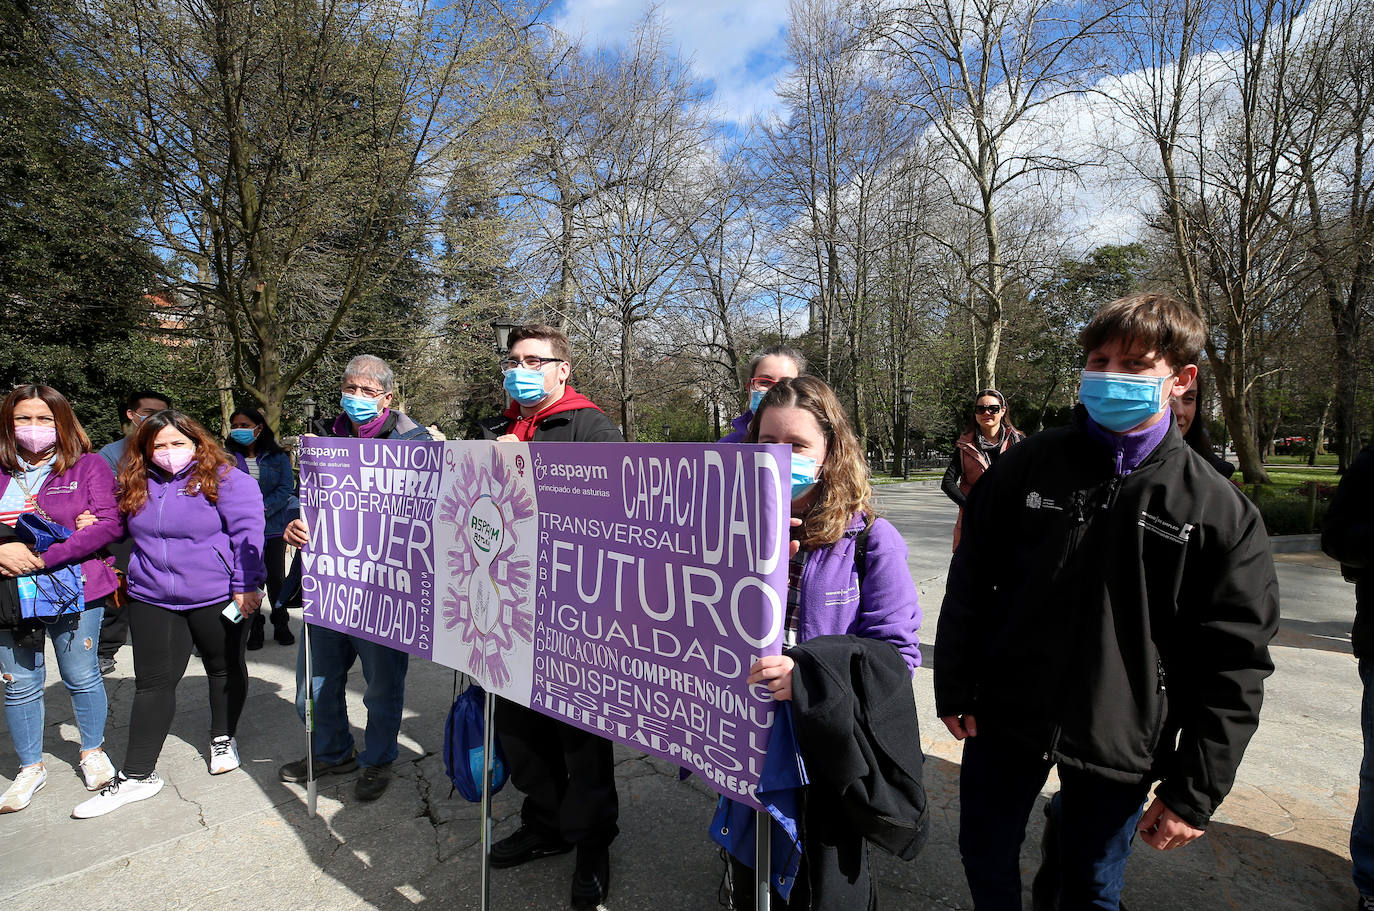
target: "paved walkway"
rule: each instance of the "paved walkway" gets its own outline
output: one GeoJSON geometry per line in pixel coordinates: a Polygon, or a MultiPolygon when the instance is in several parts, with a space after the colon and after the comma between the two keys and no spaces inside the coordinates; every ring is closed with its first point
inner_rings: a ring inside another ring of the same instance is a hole
{"type": "MultiPolygon", "coordinates": [[[[450,792],[438,751],[453,690],[453,673],[428,663],[412,663],[396,781],[377,803],[361,804],[352,797],[353,775],[322,781],[319,818],[305,816],[303,789],[276,781],[277,765],[304,755],[304,737],[293,711],[295,649],[269,644],[250,656],[251,690],[240,734],[244,770],[213,778],[206,773],[208,710],[196,665],[180,689],[181,707],[158,769],[169,783],[160,796],[96,820],[71,821],[69,810],[86,795],[74,770],[78,747],[69,702],[54,674],[48,692],[49,783],[28,810],[0,818],[0,895],[7,909],[224,909],[477,908],[477,809],[450,792]]],[[[1268,688],[1264,717],[1233,792],[1202,841],[1163,856],[1141,846],[1129,865],[1125,896],[1131,906],[1323,911],[1354,906],[1346,841],[1360,756],[1359,687],[1347,637],[1354,593],[1325,558],[1299,554],[1279,558],[1285,623],[1273,650],[1278,669],[1268,688]]],[[[676,781],[676,768],[619,749],[622,833],[613,848],[612,910],[695,911],[717,908],[724,866],[704,833],[715,799],[700,783],[676,781]]],[[[930,673],[918,672],[915,683],[935,822],[928,848],[911,864],[874,853],[884,909],[971,908],[955,846],[958,747],[934,716],[930,673]]],[[[884,508],[906,537],[926,613],[925,638],[933,638],[955,512],[933,485],[911,483],[882,489],[884,508]]],[[[493,871],[493,910],[566,908],[571,854],[513,870],[493,871]]],[[[133,683],[128,649],[108,682],[111,706],[107,747],[116,761],[124,756],[133,683]]],[[[509,790],[495,799],[498,838],[517,825],[518,798],[509,790]]],[[[0,734],[0,774],[13,775],[17,763],[6,731],[0,734]]],[[[1023,862],[1028,882],[1040,823],[1035,814],[1023,862]]],[[[349,695],[355,727],[362,727],[361,699],[357,689],[349,695]]]]}

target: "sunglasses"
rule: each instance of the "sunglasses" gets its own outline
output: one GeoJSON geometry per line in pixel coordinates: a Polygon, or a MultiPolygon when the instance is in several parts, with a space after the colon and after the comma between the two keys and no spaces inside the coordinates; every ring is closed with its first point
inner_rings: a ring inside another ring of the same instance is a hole
{"type": "Polygon", "coordinates": [[[981,414],[985,413],[994,415],[998,414],[1001,410],[1000,404],[994,404],[990,405],[975,405],[973,410],[977,414],[981,414]]]}

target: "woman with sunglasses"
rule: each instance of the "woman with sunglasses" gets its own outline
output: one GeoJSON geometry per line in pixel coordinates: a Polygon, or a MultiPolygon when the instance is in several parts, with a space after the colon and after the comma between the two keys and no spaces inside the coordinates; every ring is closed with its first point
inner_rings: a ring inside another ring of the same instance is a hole
{"type": "Polygon", "coordinates": [[[84,582],[84,608],[55,618],[23,619],[18,614],[17,596],[0,618],[0,675],[4,679],[6,720],[21,769],[0,800],[0,814],[23,810],[47,781],[43,760],[45,659],[45,637],[50,638],[59,673],[70,694],[80,742],[80,765],[88,790],[100,790],[116,775],[102,747],[107,714],[107,695],[98,665],[98,644],[105,597],[117,589],[115,574],[103,549],[124,535],[116,503],[115,479],[105,460],[92,452],[90,442],[66,398],[49,386],[23,385],[13,390],[0,405],[0,498],[0,575],[9,580],[79,564],[84,582]],[[26,512],[73,530],[73,534],[35,554],[10,531],[26,512]]]}
{"type": "Polygon", "coordinates": [[[780,380],[799,377],[806,372],[806,357],[798,350],[789,346],[776,345],[759,350],[750,361],[750,379],[745,385],[745,391],[749,397],[749,408],[731,423],[732,431],[718,441],[724,443],[746,443],[750,425],[760,402],[765,394],[780,380]]]}
{"type": "Polygon", "coordinates": [[[954,531],[953,548],[957,549],[960,538],[963,511],[969,492],[984,472],[1010,447],[1026,437],[1010,423],[1005,397],[997,389],[984,389],[976,398],[968,428],[957,440],[956,447],[942,482],[942,489],[960,508],[954,531]]]}

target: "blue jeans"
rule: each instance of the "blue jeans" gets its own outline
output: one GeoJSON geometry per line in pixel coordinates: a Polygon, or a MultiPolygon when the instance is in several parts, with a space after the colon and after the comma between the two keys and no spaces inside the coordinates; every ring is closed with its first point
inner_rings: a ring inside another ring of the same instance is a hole
{"type": "Polygon", "coordinates": [[[1358,670],[1363,686],[1361,709],[1361,721],[1364,749],[1359,775],[1358,801],[1351,828],[1350,849],[1353,865],[1353,880],[1361,896],[1374,897],[1374,661],[1362,658],[1358,664],[1358,670]]]}
{"type": "MultiPolygon", "coordinates": [[[[366,686],[363,699],[367,712],[364,749],[358,756],[358,764],[365,767],[386,765],[394,761],[398,754],[397,738],[402,718],[405,684],[409,656],[403,652],[334,630],[312,624],[310,634],[314,700],[314,752],[316,760],[328,764],[341,762],[353,753],[354,743],[348,720],[345,699],[348,672],[356,659],[360,659],[366,686]]],[[[305,636],[301,636],[298,658],[296,708],[303,722],[305,718],[305,636]]]]}
{"type": "MultiPolygon", "coordinates": [[[[975,908],[979,911],[1021,911],[1020,857],[1028,817],[1050,772],[1051,763],[1020,745],[982,735],[965,740],[960,780],[960,821],[959,846],[975,908]]],[[[1149,783],[1123,784],[1060,766],[1061,790],[1056,798],[1060,815],[1059,863],[1060,867],[1059,908],[1117,910],[1132,842],[1149,783]]]]}
{"type": "MultiPolygon", "coordinates": [[[[104,603],[98,598],[79,614],[67,615],[44,628],[52,639],[60,676],[70,693],[83,752],[102,746],[107,715],[107,696],[98,662],[98,647],[104,603]]],[[[12,630],[0,630],[0,673],[4,679],[6,719],[21,768],[42,762],[45,712],[44,693],[46,666],[44,651],[16,644],[12,630]]]]}

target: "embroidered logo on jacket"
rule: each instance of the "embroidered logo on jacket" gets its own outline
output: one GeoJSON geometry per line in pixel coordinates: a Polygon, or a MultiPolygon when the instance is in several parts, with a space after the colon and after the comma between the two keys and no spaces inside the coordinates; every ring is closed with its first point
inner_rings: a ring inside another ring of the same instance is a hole
{"type": "Polygon", "coordinates": [[[1057,505],[1053,499],[1044,497],[1038,492],[1032,491],[1027,494],[1025,502],[1026,508],[1035,510],[1042,509],[1047,509],[1057,511],[1062,511],[1063,507],[1057,505]]]}

